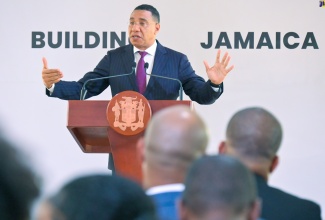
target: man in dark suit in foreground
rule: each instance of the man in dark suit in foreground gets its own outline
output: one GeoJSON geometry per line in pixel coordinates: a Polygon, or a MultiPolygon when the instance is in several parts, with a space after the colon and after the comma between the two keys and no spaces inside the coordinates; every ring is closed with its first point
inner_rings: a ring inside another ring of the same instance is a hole
{"type": "Polygon", "coordinates": [[[179,201],[180,219],[184,220],[254,220],[258,219],[260,208],[260,204],[257,197],[257,193],[256,184],[253,176],[246,166],[236,159],[232,157],[224,155],[219,155],[215,156],[205,156],[195,161],[189,170],[185,182],[185,189],[180,202],[179,201]]]}
{"type": "Polygon", "coordinates": [[[77,82],[69,82],[61,80],[63,76],[62,72],[58,69],[48,69],[47,59],[43,58],[43,67],[42,74],[43,82],[46,87],[46,94],[49,96],[67,100],[76,100],[80,99],[80,91],[87,80],[102,77],[113,77],[109,79],[94,81],[88,84],[86,98],[98,95],[110,85],[113,96],[122,91],[129,90],[140,92],[149,100],[175,100],[179,95],[180,84],[177,80],[181,83],[185,93],[193,100],[201,104],[212,104],[223,92],[223,82],[225,77],[233,68],[233,66],[228,67],[230,56],[226,53],[220,60],[220,50],[218,51],[216,61],[212,68],[205,60],[204,62],[209,80],[207,82],[201,77],[196,74],[189,61],[185,55],[161,45],[155,38],[160,30],[160,16],[158,11],[152,5],[140,5],[134,9],[130,17],[128,31],[130,44],[107,52],[107,54],[99,63],[93,71],[86,74],[77,82]],[[145,78],[137,79],[138,73],[138,68],[144,68],[144,63],[147,63],[145,71],[150,74],[177,79],[173,80],[151,76],[150,78],[144,74],[145,78]],[[137,73],[126,76],[114,77],[114,76],[133,72],[132,68],[136,62],[137,66],[137,73]],[[139,87],[139,83],[144,83],[145,88],[139,87]],[[142,60],[141,52],[145,52],[142,60]]]}
{"type": "Polygon", "coordinates": [[[219,152],[225,154],[231,155],[241,160],[248,168],[254,172],[257,183],[259,196],[262,200],[262,210],[261,217],[266,220],[321,220],[321,215],[320,206],[314,202],[294,196],[283,191],[272,187],[267,184],[269,175],[274,171],[278,164],[279,160],[277,154],[282,138],[282,129],[278,120],[269,112],[261,108],[253,107],[239,111],[233,116],[228,124],[226,135],[226,140],[221,143],[219,147],[219,152]]]}
{"type": "Polygon", "coordinates": [[[136,183],[126,178],[116,175],[91,174],[88,175],[77,177],[64,184],[60,190],[56,193],[42,201],[42,202],[38,208],[36,218],[38,220],[156,220],[156,215],[154,206],[150,198],[145,193],[141,187],[136,183]]]}
{"type": "Polygon", "coordinates": [[[192,162],[196,159],[200,157],[205,153],[208,141],[208,137],[207,130],[204,123],[200,117],[186,106],[180,105],[166,108],[157,112],[149,123],[144,138],[139,140],[138,145],[138,152],[141,154],[143,175],[143,185],[147,190],[147,194],[151,196],[156,204],[158,215],[161,220],[178,220],[177,208],[177,202],[184,188],[183,182],[188,169],[192,162]]]}

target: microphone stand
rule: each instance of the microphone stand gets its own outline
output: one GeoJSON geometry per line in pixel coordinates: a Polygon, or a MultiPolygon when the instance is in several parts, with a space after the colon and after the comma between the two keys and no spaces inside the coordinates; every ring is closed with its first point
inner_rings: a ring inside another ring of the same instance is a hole
{"type": "Polygon", "coordinates": [[[97,78],[89,79],[83,84],[80,95],[80,100],[85,100],[86,95],[88,90],[87,91],[86,86],[89,82],[101,80],[112,78],[123,76],[127,76],[132,74],[133,72],[134,74],[135,66],[135,61],[132,68],[132,71],[130,73],[117,75],[111,76],[101,77],[97,78]]]}
{"type": "MultiPolygon", "coordinates": [[[[146,73],[146,75],[152,76],[160,78],[172,80],[177,81],[180,85],[179,93],[180,101],[184,100],[183,99],[183,89],[181,81],[179,79],[167,77],[153,74],[148,74],[147,71],[145,71],[146,73]]],[[[146,63],[144,65],[145,70],[148,70],[147,69],[149,65],[150,64],[146,63]]]]}

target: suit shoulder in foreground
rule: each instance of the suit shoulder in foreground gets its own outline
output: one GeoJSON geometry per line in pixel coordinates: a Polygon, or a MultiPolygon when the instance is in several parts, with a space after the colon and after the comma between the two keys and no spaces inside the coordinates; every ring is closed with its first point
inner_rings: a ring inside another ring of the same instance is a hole
{"type": "Polygon", "coordinates": [[[316,203],[312,201],[298,197],[288,193],[281,190],[267,185],[267,183],[261,178],[263,177],[256,176],[259,195],[262,201],[262,210],[261,217],[266,220],[288,220],[292,219],[297,220],[321,220],[321,211],[320,206],[316,203]]]}

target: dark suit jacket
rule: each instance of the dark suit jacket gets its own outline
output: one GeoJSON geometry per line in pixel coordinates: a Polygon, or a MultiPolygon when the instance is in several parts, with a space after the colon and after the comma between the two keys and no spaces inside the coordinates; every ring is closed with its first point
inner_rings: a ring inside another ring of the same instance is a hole
{"type": "Polygon", "coordinates": [[[266,181],[260,175],[255,175],[257,183],[258,190],[259,196],[262,200],[262,209],[261,218],[265,220],[321,220],[321,215],[320,206],[314,202],[294,196],[275,188],[268,186],[266,181]]]}
{"type": "MultiPolygon", "coordinates": [[[[189,96],[192,100],[202,104],[212,104],[223,92],[223,85],[222,83],[217,93],[213,90],[209,81],[207,82],[201,77],[196,75],[187,58],[185,55],[170,49],[163,46],[157,40],[157,46],[152,74],[178,79],[181,81],[185,94],[189,96]]],[[[73,82],[61,81],[55,84],[54,91],[51,96],[67,100],[76,100],[80,99],[80,93],[82,86],[87,80],[100,77],[112,76],[122,74],[130,73],[134,62],[134,54],[132,45],[127,45],[110,51],[109,50],[93,71],[86,74],[77,82],[73,82]]],[[[113,96],[120,92],[127,90],[138,91],[135,74],[130,75],[92,82],[87,86],[88,90],[86,98],[97,95],[104,91],[110,85],[113,96]]],[[[178,82],[151,76],[144,95],[148,100],[175,100],[179,95],[179,90],[180,86],[178,82]]],[[[46,95],[49,95],[48,90],[46,95]]]]}
{"type": "Polygon", "coordinates": [[[153,199],[157,212],[159,220],[178,220],[177,201],[180,197],[182,192],[165,192],[167,193],[162,193],[149,196],[153,199]]]}

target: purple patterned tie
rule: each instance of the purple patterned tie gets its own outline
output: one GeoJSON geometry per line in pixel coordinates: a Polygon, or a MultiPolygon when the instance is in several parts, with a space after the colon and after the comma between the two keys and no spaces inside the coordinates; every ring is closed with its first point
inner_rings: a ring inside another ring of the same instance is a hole
{"type": "Polygon", "coordinates": [[[144,63],[144,58],[147,54],[147,52],[143,51],[139,51],[139,53],[141,56],[140,60],[138,61],[136,74],[136,78],[139,90],[139,91],[142,95],[145,91],[146,89],[146,75],[144,66],[145,62],[144,63]]]}

